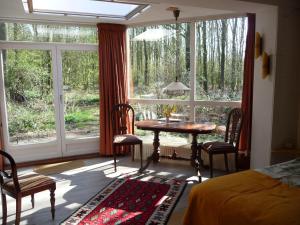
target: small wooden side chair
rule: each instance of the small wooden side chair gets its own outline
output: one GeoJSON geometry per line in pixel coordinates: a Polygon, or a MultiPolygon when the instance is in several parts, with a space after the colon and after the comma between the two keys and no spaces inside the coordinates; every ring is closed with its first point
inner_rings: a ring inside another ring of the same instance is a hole
{"type": "Polygon", "coordinates": [[[224,158],[226,170],[229,173],[227,153],[234,153],[235,155],[235,162],[236,172],[238,169],[238,150],[241,130],[243,121],[243,117],[242,110],[239,108],[233,108],[229,113],[226,126],[224,141],[217,141],[207,142],[198,146],[198,157],[200,157],[200,162],[202,163],[201,155],[201,151],[205,151],[209,156],[210,177],[213,177],[213,155],[216,154],[224,154],[224,158]]]}
{"type": "Polygon", "coordinates": [[[143,150],[143,143],[141,139],[135,135],[134,134],[134,117],[135,119],[134,109],[128,104],[116,104],[118,105],[114,105],[111,113],[112,119],[113,135],[113,148],[114,164],[115,172],[117,171],[116,162],[116,148],[122,146],[126,146],[133,147],[133,151],[131,153],[132,157],[132,161],[134,161],[134,148],[135,144],[140,146],[141,168],[143,167],[143,160],[142,156],[143,150]],[[129,124],[131,124],[131,133],[128,127],[129,124]]]}
{"type": "Polygon", "coordinates": [[[7,209],[6,194],[16,199],[16,215],[15,224],[19,225],[20,221],[21,211],[21,199],[26,196],[31,195],[31,199],[32,207],[34,207],[34,194],[46,190],[50,190],[50,198],[52,218],[54,221],[55,213],[55,196],[56,184],[54,180],[46,176],[34,173],[32,173],[25,175],[18,176],[15,162],[12,156],[6,152],[0,150],[0,154],[9,162],[9,167],[10,173],[6,172],[5,169],[1,169],[0,174],[0,180],[2,203],[2,209],[3,215],[2,220],[2,224],[6,225],[7,221],[7,209]]]}

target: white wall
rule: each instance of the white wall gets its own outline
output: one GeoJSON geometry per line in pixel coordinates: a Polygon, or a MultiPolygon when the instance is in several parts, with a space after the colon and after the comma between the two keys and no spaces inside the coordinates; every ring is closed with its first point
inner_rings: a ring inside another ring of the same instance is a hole
{"type": "Polygon", "coordinates": [[[277,24],[277,8],[276,6],[256,12],[256,31],[262,35],[263,41],[263,50],[271,55],[271,74],[266,79],[262,79],[261,73],[262,67],[262,57],[255,60],[254,73],[253,107],[252,135],[251,160],[251,168],[263,167],[269,164],[271,151],[272,139],[273,110],[274,91],[276,68],[276,56],[277,24]]]}
{"type": "MultiPolygon", "coordinates": [[[[300,6],[298,9],[287,5],[289,4],[280,4],[278,18],[279,18],[278,29],[278,46],[277,50],[278,54],[277,72],[275,88],[274,116],[273,139],[272,143],[273,149],[284,148],[295,148],[297,144],[297,132],[300,136],[299,131],[300,127],[298,122],[299,116],[299,110],[300,90],[299,86],[300,78],[299,54],[300,46],[300,6]]],[[[297,147],[300,147],[299,142],[297,147]]]]}

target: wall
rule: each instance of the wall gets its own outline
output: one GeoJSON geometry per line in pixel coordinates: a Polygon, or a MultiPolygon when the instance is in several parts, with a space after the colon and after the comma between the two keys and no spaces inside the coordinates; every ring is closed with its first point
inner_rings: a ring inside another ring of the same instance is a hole
{"type": "Polygon", "coordinates": [[[276,77],[274,97],[274,106],[273,111],[274,113],[273,120],[272,142],[271,149],[287,148],[300,148],[300,90],[299,86],[300,82],[300,70],[298,53],[300,49],[300,1],[290,0],[243,0],[249,2],[257,2],[267,4],[278,5],[278,17],[277,50],[276,77]]]}
{"type": "MultiPolygon", "coordinates": [[[[282,148],[293,148],[297,147],[297,135],[299,138],[300,126],[298,121],[300,112],[299,110],[300,90],[299,86],[300,78],[299,56],[300,44],[300,10],[286,5],[280,5],[279,9],[278,38],[279,45],[278,46],[278,54],[277,73],[275,89],[274,116],[274,125],[272,143],[273,149],[282,148]]],[[[300,146],[299,139],[298,141],[298,149],[300,146]]]]}
{"type": "Polygon", "coordinates": [[[266,79],[262,79],[261,73],[262,67],[262,57],[255,60],[254,73],[253,107],[252,133],[251,162],[251,168],[256,168],[268,165],[270,161],[272,139],[273,109],[274,92],[276,69],[276,58],[277,14],[277,8],[276,6],[256,12],[256,31],[262,35],[263,41],[263,50],[272,55],[271,60],[272,61],[271,68],[271,74],[266,79]]]}

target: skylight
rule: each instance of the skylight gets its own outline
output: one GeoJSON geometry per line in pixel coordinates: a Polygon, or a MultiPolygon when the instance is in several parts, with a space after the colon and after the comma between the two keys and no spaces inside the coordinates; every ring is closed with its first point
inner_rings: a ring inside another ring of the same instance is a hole
{"type": "Polygon", "coordinates": [[[23,2],[24,8],[27,13],[44,14],[53,14],[57,15],[59,14],[67,16],[83,16],[107,18],[124,19],[124,20],[129,19],[144,10],[148,7],[148,5],[140,4],[123,3],[114,1],[92,0],[22,0],[23,2]]]}

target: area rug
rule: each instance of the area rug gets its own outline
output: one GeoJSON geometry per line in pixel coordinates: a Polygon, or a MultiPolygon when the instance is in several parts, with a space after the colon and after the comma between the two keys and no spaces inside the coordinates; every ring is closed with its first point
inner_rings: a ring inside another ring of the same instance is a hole
{"type": "Polygon", "coordinates": [[[166,224],[172,211],[184,190],[186,183],[184,179],[171,179],[164,177],[159,177],[148,175],[127,175],[116,179],[101,191],[61,224],[62,225],[120,225],[159,225],[166,224]]]}
{"type": "Polygon", "coordinates": [[[38,166],[33,169],[34,172],[45,175],[57,174],[70,170],[76,169],[84,166],[85,165],[83,160],[73,160],[75,161],[70,161],[58,163],[49,164],[45,165],[38,166]]]}

